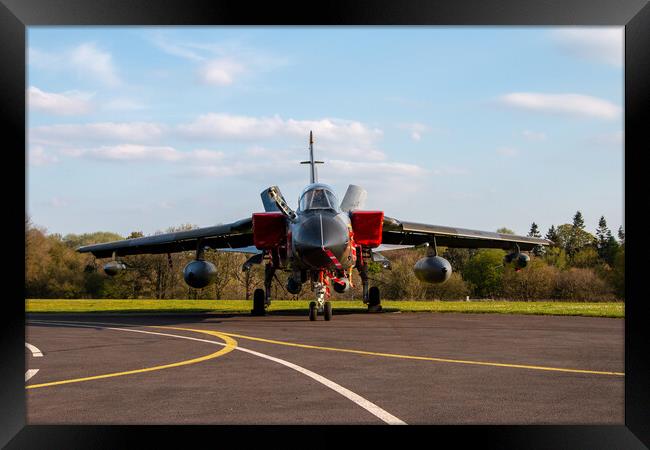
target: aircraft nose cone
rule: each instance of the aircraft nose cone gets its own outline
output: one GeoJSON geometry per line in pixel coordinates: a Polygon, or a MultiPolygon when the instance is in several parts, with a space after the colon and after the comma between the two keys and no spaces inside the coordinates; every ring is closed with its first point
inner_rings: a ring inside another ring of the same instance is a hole
{"type": "Polygon", "coordinates": [[[296,252],[302,261],[309,266],[313,268],[323,268],[332,264],[332,261],[327,253],[323,251],[323,247],[330,250],[339,261],[348,246],[349,238],[347,227],[343,222],[332,215],[318,213],[304,219],[293,236],[293,245],[296,252]]]}

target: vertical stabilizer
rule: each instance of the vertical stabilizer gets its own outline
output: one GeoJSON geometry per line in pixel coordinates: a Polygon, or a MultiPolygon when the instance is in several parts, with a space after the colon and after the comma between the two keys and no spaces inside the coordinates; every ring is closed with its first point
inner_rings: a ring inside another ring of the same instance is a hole
{"type": "Polygon", "coordinates": [[[314,132],[310,131],[309,143],[310,157],[310,161],[302,161],[301,164],[310,164],[310,183],[318,183],[318,178],[317,173],[316,164],[323,164],[323,161],[314,161],[314,155],[313,144],[314,142],[313,137],[313,133],[314,132]]]}

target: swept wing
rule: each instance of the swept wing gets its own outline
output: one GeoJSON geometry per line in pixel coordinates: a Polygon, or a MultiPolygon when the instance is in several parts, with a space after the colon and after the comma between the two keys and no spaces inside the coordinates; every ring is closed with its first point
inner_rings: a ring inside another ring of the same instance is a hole
{"type": "Polygon", "coordinates": [[[538,246],[547,246],[553,243],[546,239],[459,228],[403,221],[385,216],[383,225],[382,244],[403,245],[418,245],[428,242],[432,242],[434,236],[437,246],[460,248],[495,248],[509,250],[513,249],[514,245],[518,245],[521,251],[529,251],[538,246]]]}
{"type": "Polygon", "coordinates": [[[141,254],[150,254],[171,253],[185,251],[195,251],[199,245],[205,248],[220,249],[227,248],[232,249],[245,248],[253,245],[252,218],[246,218],[232,223],[150,236],[123,240],[99,244],[83,246],[76,250],[83,253],[88,252],[99,258],[111,257],[114,252],[118,256],[141,254]]]}

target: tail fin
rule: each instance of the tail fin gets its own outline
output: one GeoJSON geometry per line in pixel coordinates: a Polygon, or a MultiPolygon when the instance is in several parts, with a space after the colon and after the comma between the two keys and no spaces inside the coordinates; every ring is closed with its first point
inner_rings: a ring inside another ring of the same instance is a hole
{"type": "Polygon", "coordinates": [[[314,144],[313,137],[313,133],[314,132],[310,131],[309,145],[310,153],[310,161],[302,161],[301,164],[310,164],[310,183],[317,183],[318,179],[316,167],[316,164],[323,164],[323,161],[315,161],[314,159],[313,142],[314,144]]]}

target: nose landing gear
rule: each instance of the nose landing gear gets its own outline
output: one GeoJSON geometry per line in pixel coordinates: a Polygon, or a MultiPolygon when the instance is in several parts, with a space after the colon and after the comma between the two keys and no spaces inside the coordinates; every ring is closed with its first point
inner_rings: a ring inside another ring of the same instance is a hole
{"type": "Polygon", "coordinates": [[[315,321],[319,312],[321,313],[326,321],[330,321],[332,317],[332,306],[330,301],[328,300],[329,296],[328,280],[323,274],[319,274],[319,281],[312,283],[312,289],[316,295],[316,301],[310,302],[309,309],[309,321],[315,321]]]}
{"type": "Polygon", "coordinates": [[[309,321],[315,321],[319,312],[323,314],[324,321],[330,321],[332,318],[332,306],[330,301],[324,301],[322,309],[319,309],[317,302],[311,301],[309,307],[309,321]]]}

